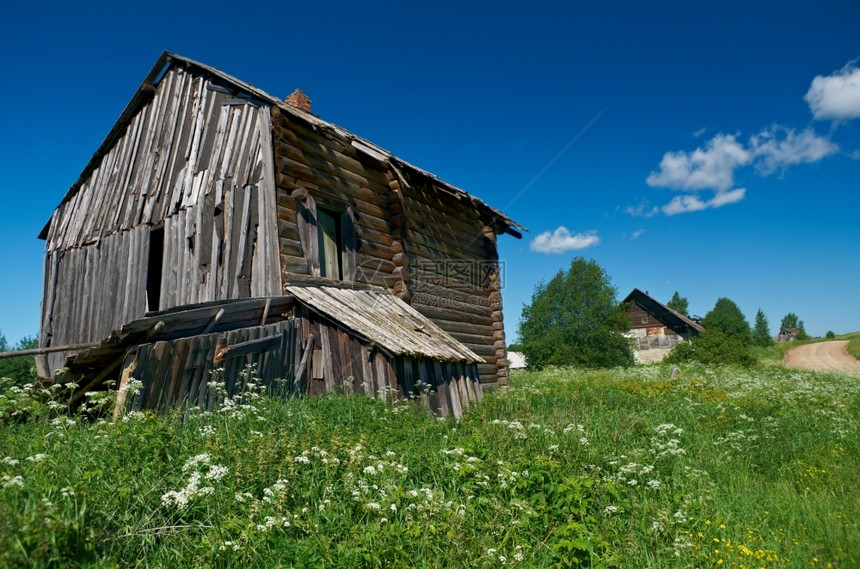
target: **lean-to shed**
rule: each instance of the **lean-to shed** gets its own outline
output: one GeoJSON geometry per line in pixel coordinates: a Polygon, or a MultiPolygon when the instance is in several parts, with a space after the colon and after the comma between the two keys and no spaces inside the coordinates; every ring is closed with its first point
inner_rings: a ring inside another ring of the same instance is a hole
{"type": "MultiPolygon", "coordinates": [[[[507,384],[500,269],[496,241],[501,233],[520,237],[521,226],[480,200],[397,157],[382,148],[312,114],[308,98],[298,90],[284,101],[211,67],[165,51],[41,232],[46,248],[40,344],[48,352],[48,370],[74,364],[80,350],[62,350],[68,345],[116,344],[124,326],[185,307],[245,299],[292,298],[289,319],[306,310],[368,347],[398,358],[404,355],[385,343],[364,336],[367,327],[349,321],[351,312],[331,309],[336,295],[353,310],[371,292],[401,303],[460,347],[462,365],[476,367],[469,377],[483,384],[507,384]]],[[[382,315],[381,302],[376,307],[360,307],[364,318],[382,315]]],[[[272,313],[260,316],[255,328],[275,325],[272,313]]],[[[454,360],[428,353],[413,353],[439,363],[454,360]]],[[[325,377],[324,382],[341,382],[343,377],[325,377]]],[[[203,334],[203,329],[187,332],[186,337],[203,334]]],[[[327,347],[318,347],[323,362],[327,347]]],[[[249,328],[250,320],[233,330],[249,328]]]]}
{"type": "Polygon", "coordinates": [[[636,361],[640,363],[650,363],[660,361],[673,348],[681,342],[690,340],[705,330],[701,325],[658,301],[646,293],[635,288],[621,303],[629,308],[626,309],[631,320],[631,329],[629,333],[632,339],[636,361]]]}

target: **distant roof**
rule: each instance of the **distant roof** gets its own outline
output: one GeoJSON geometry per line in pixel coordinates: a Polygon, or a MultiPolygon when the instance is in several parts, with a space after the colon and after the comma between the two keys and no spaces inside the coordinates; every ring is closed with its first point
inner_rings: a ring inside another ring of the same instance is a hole
{"type": "MultiPolygon", "coordinates": [[[[474,208],[489,216],[503,227],[503,231],[520,239],[522,235],[518,230],[527,230],[502,213],[463,190],[445,182],[433,174],[398,158],[388,151],[334,124],[323,120],[311,113],[302,110],[247,83],[217,69],[173,53],[164,51],[112,128],[77,180],[69,189],[61,203],[65,203],[73,196],[117,140],[124,132],[133,117],[150,99],[161,79],[171,67],[176,66],[192,69],[212,76],[263,103],[277,107],[282,111],[299,118],[316,128],[328,130],[348,140],[354,148],[381,161],[387,161],[395,167],[411,170],[434,181],[436,189],[449,194],[458,200],[468,202],[474,208]]],[[[50,225],[50,219],[39,234],[39,238],[45,239],[50,225]]]]}
{"type": "Polygon", "coordinates": [[[512,351],[508,351],[507,354],[508,364],[511,369],[523,369],[527,367],[527,361],[525,355],[519,352],[512,351]]]}
{"type": "Polygon", "coordinates": [[[646,293],[635,287],[632,292],[621,302],[623,303],[634,302],[666,324],[671,326],[672,322],[682,324],[699,332],[704,332],[705,328],[691,319],[661,303],[646,293]]]}
{"type": "Polygon", "coordinates": [[[478,364],[482,359],[398,297],[386,292],[322,286],[318,287],[286,286],[286,292],[296,297],[300,302],[372,342],[397,355],[421,356],[448,361],[465,361],[478,364]]]}

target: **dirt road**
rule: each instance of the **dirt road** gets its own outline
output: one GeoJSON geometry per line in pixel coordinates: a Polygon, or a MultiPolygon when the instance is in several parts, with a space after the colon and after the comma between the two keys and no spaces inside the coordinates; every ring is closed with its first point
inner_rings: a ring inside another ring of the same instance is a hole
{"type": "Polygon", "coordinates": [[[786,365],[799,368],[822,371],[836,371],[860,373],[860,362],[847,352],[848,341],[830,341],[804,345],[793,348],[786,353],[784,361],[786,365]]]}

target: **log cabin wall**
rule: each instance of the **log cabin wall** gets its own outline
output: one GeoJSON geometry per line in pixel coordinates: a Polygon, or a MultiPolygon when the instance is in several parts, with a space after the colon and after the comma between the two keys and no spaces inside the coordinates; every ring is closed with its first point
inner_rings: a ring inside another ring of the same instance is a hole
{"type": "Polygon", "coordinates": [[[343,234],[345,253],[342,278],[338,280],[376,286],[391,290],[395,289],[393,241],[390,220],[388,179],[383,162],[357,149],[345,137],[303,121],[292,114],[273,106],[273,137],[276,168],[277,204],[277,219],[279,231],[280,260],[284,284],[298,276],[321,277],[316,232],[317,208],[323,208],[338,213],[344,226],[343,234]]]}
{"type": "Polygon", "coordinates": [[[479,367],[481,383],[507,385],[506,357],[500,288],[501,280],[495,233],[466,196],[457,196],[434,186],[433,181],[422,176],[415,176],[409,180],[402,180],[409,276],[411,305],[485,360],[479,367]]]}
{"type": "Polygon", "coordinates": [[[273,110],[273,136],[275,157],[280,255],[284,285],[303,276],[321,277],[316,232],[316,209],[321,207],[338,211],[354,233],[354,241],[346,247],[353,260],[344,263],[343,281],[380,287],[402,298],[486,360],[479,367],[482,383],[507,384],[507,373],[496,236],[468,198],[435,188],[427,176],[416,174],[414,182],[406,180],[402,165],[395,166],[387,158],[364,151],[338,132],[304,120],[275,106],[273,110]]]}
{"type": "MultiPolygon", "coordinates": [[[[131,115],[126,125],[90,171],[86,171],[54,213],[42,236],[46,239],[45,280],[40,338],[42,347],[99,341],[124,323],[144,315],[145,311],[210,300],[279,294],[281,290],[271,140],[270,109],[246,97],[239,97],[219,80],[199,70],[171,65],[155,86],[139,91],[152,94],[131,115]]],[[[48,359],[52,370],[62,364],[65,356],[59,352],[48,359]]]]}

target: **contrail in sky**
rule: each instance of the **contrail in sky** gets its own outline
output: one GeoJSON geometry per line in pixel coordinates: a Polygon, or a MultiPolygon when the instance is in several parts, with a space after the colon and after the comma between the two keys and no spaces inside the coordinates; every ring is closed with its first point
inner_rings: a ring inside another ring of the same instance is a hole
{"type": "Polygon", "coordinates": [[[609,107],[604,107],[601,111],[596,114],[587,125],[578,132],[564,147],[553,159],[549,161],[543,169],[527,184],[519,192],[505,207],[502,211],[507,211],[533,184],[560,158],[572,145],[577,140],[590,128],[607,109],[609,107]]]}

